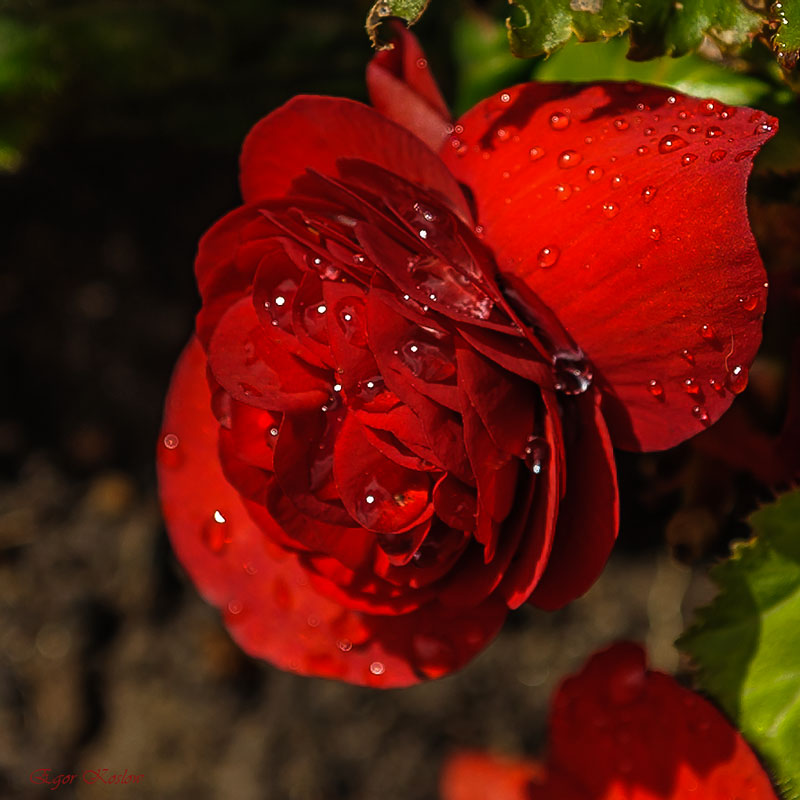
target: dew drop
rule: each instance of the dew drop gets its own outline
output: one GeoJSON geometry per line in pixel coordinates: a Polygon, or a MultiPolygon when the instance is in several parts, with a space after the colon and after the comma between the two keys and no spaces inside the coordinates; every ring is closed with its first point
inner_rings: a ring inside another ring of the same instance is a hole
{"type": "Polygon", "coordinates": [[[574,150],[565,150],[558,156],[558,166],[563,169],[575,168],[582,160],[582,156],[574,150]]]}
{"type": "Polygon", "coordinates": [[[242,603],[237,601],[232,600],[228,602],[227,607],[228,612],[232,615],[237,615],[241,613],[243,609],[242,603]]]}
{"type": "Polygon", "coordinates": [[[172,433],[167,433],[163,438],[163,444],[166,449],[171,450],[175,450],[179,445],[179,438],[176,434],[172,433]]]}
{"type": "Polygon", "coordinates": [[[722,384],[722,383],[713,378],[709,378],[709,384],[713,390],[719,394],[721,394],[726,390],[722,384]]]}
{"type": "Polygon", "coordinates": [[[720,136],[724,134],[723,130],[717,126],[712,126],[707,129],[706,134],[707,137],[712,138],[720,136]]]}
{"type": "Polygon", "coordinates": [[[644,134],[647,136],[651,136],[655,133],[655,129],[651,127],[644,130],[644,134]]]}
{"type": "Polygon", "coordinates": [[[511,95],[507,92],[503,92],[500,96],[500,101],[503,103],[509,103],[511,99],[511,95]]]}
{"type": "Polygon", "coordinates": [[[636,152],[637,155],[642,156],[646,155],[649,151],[649,147],[645,145],[640,145],[642,146],[637,147],[636,152]]]}
{"type": "Polygon", "coordinates": [[[709,416],[704,406],[700,405],[695,405],[691,411],[692,415],[702,423],[707,425],[709,422],[709,416]]]}
{"type": "Polygon", "coordinates": [[[726,380],[727,387],[735,394],[741,394],[747,386],[749,374],[747,368],[741,365],[736,365],[728,374],[726,380]]]}
{"type": "Polygon", "coordinates": [[[547,442],[544,438],[530,434],[527,438],[522,458],[527,467],[532,473],[537,475],[541,473],[546,463],[549,453],[549,446],[547,442]]]}
{"type": "Polygon", "coordinates": [[[752,150],[744,150],[736,155],[734,159],[737,163],[750,157],[756,152],[752,150]]]}
{"type": "Polygon", "coordinates": [[[552,245],[543,248],[539,251],[537,259],[538,266],[541,268],[550,268],[556,264],[560,255],[560,249],[552,245]]]}
{"type": "Polygon", "coordinates": [[[765,122],[760,124],[755,128],[754,133],[759,134],[771,133],[773,130],[773,126],[770,124],[765,122]]]}
{"type": "Polygon", "coordinates": [[[370,672],[374,675],[378,676],[382,675],[385,671],[385,666],[382,662],[378,661],[373,661],[369,667],[370,672]]]}
{"type": "Polygon", "coordinates": [[[349,652],[352,650],[353,644],[349,639],[337,639],[336,645],[339,650],[343,652],[349,652]]]}
{"type": "Polygon", "coordinates": [[[495,135],[498,140],[502,142],[507,141],[510,135],[508,130],[502,127],[495,130],[495,135]]]}
{"type": "Polygon", "coordinates": [[[592,384],[593,374],[592,367],[582,353],[561,351],[553,356],[553,363],[555,378],[555,389],[567,395],[576,395],[584,393],[592,384]]]}
{"type": "Polygon", "coordinates": [[[623,118],[618,118],[614,120],[614,126],[617,130],[622,131],[626,130],[630,127],[628,121],[623,118]]]}
{"type": "Polygon", "coordinates": [[[664,154],[676,151],[684,147],[688,144],[683,137],[673,134],[668,134],[659,140],[658,149],[659,153],[664,154]]]}
{"type": "Polygon", "coordinates": [[[556,196],[559,200],[564,201],[568,199],[572,194],[572,188],[568,185],[562,184],[558,184],[555,188],[556,196]]]}
{"type": "Polygon", "coordinates": [[[604,172],[602,168],[596,165],[593,165],[587,168],[586,175],[588,180],[592,182],[596,182],[600,180],[603,176],[604,172]]]}
{"type": "Polygon", "coordinates": [[[621,188],[624,184],[625,180],[622,175],[616,175],[611,179],[610,184],[612,189],[617,189],[621,188]]]}
{"type": "Polygon", "coordinates": [[[221,553],[227,544],[231,541],[229,527],[226,523],[227,521],[225,517],[219,509],[214,511],[211,519],[204,526],[202,532],[202,537],[205,543],[212,552],[217,554],[221,553]]]}
{"type": "Polygon", "coordinates": [[[727,151],[723,149],[717,149],[712,151],[709,157],[709,162],[716,163],[724,159],[727,155],[727,151]]]}
{"type": "Polygon", "coordinates": [[[658,191],[657,187],[651,185],[647,185],[642,191],[641,195],[644,202],[647,203],[651,202],[656,195],[658,191]]]}
{"type": "Polygon", "coordinates": [[[707,341],[712,341],[716,339],[716,334],[714,330],[710,325],[706,324],[702,324],[699,329],[699,333],[702,338],[707,341]]]}
{"type": "Polygon", "coordinates": [[[687,166],[692,163],[697,159],[697,155],[690,153],[686,153],[681,158],[681,162],[682,166],[687,166]]]}
{"type": "Polygon", "coordinates": [[[662,234],[661,230],[659,226],[652,226],[649,232],[649,236],[652,240],[656,241],[660,240],[662,234]]]}
{"type": "Polygon", "coordinates": [[[694,378],[689,377],[683,381],[684,388],[687,393],[693,396],[697,396],[701,394],[701,389],[697,382],[694,378]]]}
{"type": "Polygon", "coordinates": [[[757,295],[750,296],[742,296],[737,299],[739,303],[743,309],[749,312],[755,311],[759,303],[759,299],[757,295]]]}
{"type": "Polygon", "coordinates": [[[549,121],[551,127],[555,130],[565,130],[570,124],[570,116],[568,112],[555,112],[550,116],[549,121]]]}
{"type": "Polygon", "coordinates": [[[710,116],[716,113],[719,108],[718,104],[713,100],[705,100],[700,103],[698,108],[699,112],[707,116],[710,116]]]}
{"type": "Polygon", "coordinates": [[[647,384],[647,388],[650,394],[655,398],[660,399],[664,397],[664,389],[662,385],[659,381],[655,379],[651,379],[647,384]]]}
{"type": "Polygon", "coordinates": [[[603,204],[602,209],[604,216],[610,219],[616,217],[620,211],[620,207],[616,204],[612,202],[607,202],[603,204]]]}
{"type": "Polygon", "coordinates": [[[535,146],[529,149],[529,157],[530,161],[536,161],[542,158],[545,154],[544,148],[539,147],[535,146]]]}
{"type": "Polygon", "coordinates": [[[688,349],[684,348],[680,352],[681,357],[691,365],[694,365],[695,361],[694,355],[688,349]]]}

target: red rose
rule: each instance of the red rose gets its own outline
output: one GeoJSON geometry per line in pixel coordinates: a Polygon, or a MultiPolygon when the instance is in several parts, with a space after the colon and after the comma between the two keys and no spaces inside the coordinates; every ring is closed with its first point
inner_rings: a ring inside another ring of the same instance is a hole
{"type": "Polygon", "coordinates": [[[484,101],[453,126],[415,40],[403,30],[397,48],[374,58],[367,77],[377,110],[338,98],[297,97],[258,123],[245,142],[240,166],[244,205],[221,219],[201,241],[195,269],[203,303],[195,335],[175,368],[158,457],[163,510],[177,554],[207,599],[224,609],[227,626],[245,651],[297,672],[392,687],[443,675],[467,663],[496,634],[508,610],[528,600],[543,608],[557,608],[587,590],[603,566],[616,536],[618,512],[612,444],[639,450],[669,447],[715,421],[742,388],[760,337],[766,278],[747,223],[744,200],[751,157],[776,124],[766,115],[637,85],[520,85],[484,101]]]}
{"type": "Polygon", "coordinates": [[[743,738],[707,700],[678,684],[671,676],[647,669],[645,653],[637,644],[619,643],[593,656],[579,674],[564,681],[553,700],[550,718],[549,752],[546,763],[504,759],[484,754],[462,753],[450,759],[442,776],[442,799],[447,800],[692,800],[696,798],[740,798],[744,800],[778,800],[770,780],[743,738]]]}

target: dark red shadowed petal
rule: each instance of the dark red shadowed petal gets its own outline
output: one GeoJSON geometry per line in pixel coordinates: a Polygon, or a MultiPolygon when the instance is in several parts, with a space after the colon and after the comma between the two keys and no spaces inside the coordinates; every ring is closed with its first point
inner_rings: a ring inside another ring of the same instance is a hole
{"type": "MultiPolygon", "coordinates": [[[[528,761],[507,759],[480,753],[459,753],[446,763],[441,779],[441,800],[529,800],[528,787],[534,779],[545,780],[548,770],[542,765],[528,761]]],[[[573,796],[559,795],[553,800],[573,800],[573,796]]],[[[574,796],[575,800],[585,800],[579,796],[574,796]]]]}
{"type": "Polygon", "coordinates": [[[605,565],[617,535],[619,519],[619,508],[615,465],[611,441],[600,409],[601,395],[593,388],[582,395],[568,400],[570,420],[578,430],[565,431],[566,490],[560,505],[549,559],[539,582],[530,597],[530,603],[547,610],[557,609],[586,592],[594,582],[605,565]]]}
{"type": "Polygon", "coordinates": [[[162,509],[175,552],[206,599],[223,610],[226,625],[240,646],[251,655],[263,658],[286,670],[387,688],[411,685],[429,677],[440,677],[464,665],[495,636],[508,612],[503,603],[494,597],[467,613],[433,605],[399,618],[353,612],[317,592],[297,556],[271,544],[268,515],[260,514],[258,527],[250,518],[237,491],[224,479],[217,454],[218,424],[211,411],[204,353],[197,338],[191,340],[176,366],[167,399],[157,459],[162,509]]]}
{"type": "Polygon", "coordinates": [[[560,84],[527,84],[510,89],[480,103],[460,120],[459,149],[444,145],[441,154],[456,176],[473,190],[486,243],[494,250],[500,271],[522,278],[551,309],[593,363],[596,380],[604,395],[604,411],[616,445],[638,450],[667,448],[702,430],[719,417],[746,383],[748,367],[759,343],[766,296],[764,271],[747,221],[745,193],[753,155],[777,127],[775,120],[756,110],[731,108],[650,87],[612,83],[587,86],[560,84]]]}
{"type": "Polygon", "coordinates": [[[427,60],[416,38],[401,22],[389,22],[393,35],[392,48],[378,52],[368,65],[366,75],[367,85],[372,105],[386,117],[402,125],[421,139],[435,151],[439,149],[452,128],[449,110],[428,67],[427,60]]]}
{"type": "Polygon", "coordinates": [[[440,159],[413,134],[365,105],[346,99],[298,95],[260,121],[250,132],[244,142],[240,162],[240,181],[242,193],[246,202],[285,195],[294,180],[312,169],[328,176],[338,176],[337,160],[350,158],[361,159],[388,169],[422,188],[440,193],[469,221],[471,216],[463,193],[440,159]]]}
{"type": "Polygon", "coordinates": [[[645,654],[640,645],[618,643],[592,657],[579,674],[564,681],[553,700],[550,719],[549,756],[546,764],[467,753],[452,758],[443,772],[442,800],[646,800],[692,800],[699,798],[778,800],[765,772],[743,738],[712,705],[665,674],[647,670],[645,654]]]}
{"type": "Polygon", "coordinates": [[[356,417],[347,414],[336,440],[334,471],[339,494],[351,517],[359,524],[369,530],[384,533],[398,533],[420,524],[433,513],[431,498],[431,481],[427,473],[408,469],[391,460],[371,444],[356,417]]]}
{"type": "Polygon", "coordinates": [[[317,410],[329,398],[330,386],[323,378],[323,373],[290,353],[271,334],[271,327],[262,325],[256,313],[251,296],[245,296],[229,308],[217,325],[209,345],[209,366],[215,378],[233,398],[250,405],[271,410],[317,410]]]}
{"type": "MultiPolygon", "coordinates": [[[[565,681],[555,697],[550,722],[550,770],[571,776],[586,788],[588,798],[661,797],[673,800],[690,800],[695,797],[744,798],[751,800],[775,800],[776,795],[757,759],[737,731],[712,705],[665,674],[647,670],[644,651],[637,644],[621,643],[595,655],[578,675],[565,681]]],[[[537,799],[553,796],[544,792],[531,796],[537,799]]]]}

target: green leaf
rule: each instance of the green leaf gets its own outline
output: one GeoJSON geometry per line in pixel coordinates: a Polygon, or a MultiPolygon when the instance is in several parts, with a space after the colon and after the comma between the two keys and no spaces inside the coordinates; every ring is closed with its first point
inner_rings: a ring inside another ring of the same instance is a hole
{"type": "Polygon", "coordinates": [[[515,9],[507,22],[512,51],[519,57],[530,57],[552,52],[563,45],[574,35],[581,41],[599,41],[628,31],[631,40],[630,59],[643,60],[664,54],[679,56],[697,49],[707,35],[727,50],[746,44],[762,26],[763,18],[738,0],[646,0],[510,0],[515,9]]]}
{"type": "Polygon", "coordinates": [[[698,612],[696,624],[677,642],[697,664],[699,685],[719,703],[766,760],[786,798],[793,800],[800,798],[800,490],[795,490],[756,512],[749,519],[757,537],[749,541],[735,545],[730,559],[714,568],[711,573],[721,592],[712,603],[698,612]]]}
{"type": "Polygon", "coordinates": [[[797,66],[800,56],[800,0],[776,0],[770,7],[770,21],[778,27],[772,39],[772,47],[780,64],[789,71],[797,66]]]}
{"type": "Polygon", "coordinates": [[[422,15],[431,0],[377,0],[371,8],[366,21],[366,29],[373,46],[379,49],[391,48],[391,44],[382,44],[378,37],[378,31],[382,22],[393,17],[403,19],[410,28],[422,15]]]}
{"type": "Polygon", "coordinates": [[[534,68],[534,79],[542,81],[590,81],[607,80],[624,81],[631,80],[658,85],[701,97],[712,97],[730,105],[758,105],[774,90],[770,84],[755,76],[733,70],[694,54],[677,58],[663,57],[645,62],[635,62],[625,58],[626,42],[622,37],[617,37],[604,42],[581,44],[573,41],[534,68]]]}

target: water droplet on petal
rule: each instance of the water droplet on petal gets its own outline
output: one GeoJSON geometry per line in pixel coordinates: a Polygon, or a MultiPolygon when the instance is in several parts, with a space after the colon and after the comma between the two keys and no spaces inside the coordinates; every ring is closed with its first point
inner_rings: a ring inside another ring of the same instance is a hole
{"type": "Polygon", "coordinates": [[[614,120],[614,127],[618,130],[623,131],[628,129],[629,125],[628,121],[623,118],[618,118],[614,120]]]}
{"type": "Polygon", "coordinates": [[[602,209],[604,216],[610,219],[616,217],[620,210],[620,207],[616,204],[612,202],[607,202],[603,204],[602,209]]]}
{"type": "Polygon", "coordinates": [[[568,352],[558,352],[553,357],[553,364],[555,376],[555,389],[569,395],[576,395],[584,393],[591,385],[593,377],[593,373],[591,365],[582,353],[568,352]]]}
{"type": "Polygon", "coordinates": [[[560,255],[560,250],[556,246],[553,245],[543,248],[539,251],[537,259],[538,266],[541,268],[550,268],[556,264],[560,255]]]}
{"type": "Polygon", "coordinates": [[[596,182],[600,180],[604,173],[603,169],[596,165],[594,165],[587,168],[586,173],[587,179],[592,182],[596,182]]]}
{"type": "Polygon", "coordinates": [[[555,130],[565,130],[570,124],[570,116],[568,112],[555,112],[550,117],[549,122],[551,127],[555,130]]]}
{"type": "Polygon", "coordinates": [[[722,394],[725,390],[725,389],[722,383],[713,378],[709,378],[709,384],[713,390],[717,392],[718,394],[722,394]]]}
{"type": "Polygon", "coordinates": [[[573,150],[565,150],[558,156],[558,166],[563,169],[575,168],[582,160],[582,156],[577,152],[573,150]]]}
{"type": "Polygon", "coordinates": [[[539,147],[535,146],[529,150],[529,157],[531,161],[536,161],[542,158],[545,154],[544,148],[539,147]]]}
{"type": "Polygon", "coordinates": [[[688,349],[683,349],[680,353],[681,357],[689,363],[689,364],[694,365],[695,361],[694,356],[688,349]]]}
{"type": "Polygon", "coordinates": [[[211,519],[204,526],[202,532],[202,537],[205,543],[212,552],[216,554],[221,553],[227,544],[231,541],[231,537],[229,527],[226,518],[219,509],[214,511],[211,519]]]}
{"type": "Polygon", "coordinates": [[[714,330],[710,325],[706,324],[702,324],[699,329],[700,337],[707,341],[712,341],[716,339],[716,334],[714,330]]]}
{"type": "Polygon", "coordinates": [[[697,159],[697,155],[692,153],[686,153],[681,158],[681,162],[682,166],[687,166],[692,163],[697,159]]]}
{"type": "Polygon", "coordinates": [[[568,185],[563,184],[559,184],[555,186],[556,196],[559,200],[564,201],[568,199],[572,194],[572,188],[568,185]]]}
{"type": "Polygon", "coordinates": [[[727,155],[727,151],[723,149],[719,149],[712,151],[709,157],[709,162],[716,163],[724,159],[727,155]]]}
{"type": "Polygon", "coordinates": [[[652,396],[658,399],[663,398],[664,394],[664,389],[662,385],[659,381],[655,379],[651,379],[647,385],[648,390],[652,396]]]}
{"type": "Polygon", "coordinates": [[[641,195],[644,202],[647,203],[651,202],[656,195],[658,191],[657,187],[651,185],[647,185],[642,191],[641,195]]]}
{"type": "Polygon", "coordinates": [[[522,457],[527,467],[532,473],[537,475],[541,473],[546,463],[549,453],[549,447],[548,443],[544,438],[530,434],[527,438],[522,457]]]}
{"type": "Polygon", "coordinates": [[[662,234],[659,226],[652,226],[649,232],[649,235],[652,240],[656,241],[660,240],[662,234]]]}
{"type": "Polygon", "coordinates": [[[385,666],[382,662],[378,661],[373,661],[370,665],[369,669],[372,674],[378,676],[382,675],[385,671],[385,666]]]}
{"type": "Polygon", "coordinates": [[[642,146],[637,147],[636,152],[637,155],[642,156],[646,155],[649,151],[649,147],[645,145],[640,145],[642,146]]]}
{"type": "Polygon", "coordinates": [[[700,405],[695,405],[691,411],[692,415],[702,423],[707,425],[709,422],[709,416],[704,406],[700,405]]]}
{"type": "Polygon", "coordinates": [[[353,644],[349,639],[338,639],[336,643],[338,649],[343,652],[348,652],[352,650],[353,644]]]}
{"type": "Polygon", "coordinates": [[[688,142],[679,135],[669,134],[661,138],[658,145],[658,149],[661,154],[664,154],[676,151],[687,146],[688,142]]]}
{"type": "Polygon", "coordinates": [[[724,134],[724,131],[720,127],[716,126],[712,126],[707,129],[706,134],[707,137],[712,138],[720,136],[724,134]]]}
{"type": "Polygon", "coordinates": [[[738,302],[744,310],[750,312],[755,311],[759,303],[759,299],[757,295],[750,296],[743,296],[738,298],[738,302]]]}
{"type": "Polygon", "coordinates": [[[242,602],[232,600],[228,602],[227,607],[228,612],[232,615],[237,615],[241,613],[243,609],[242,602]]]}
{"type": "Polygon", "coordinates": [[[689,377],[683,381],[684,388],[687,393],[693,396],[697,396],[701,394],[701,389],[697,382],[694,378],[689,377]]]}
{"type": "Polygon", "coordinates": [[[735,394],[741,394],[747,386],[749,375],[747,368],[741,365],[736,365],[728,374],[726,380],[727,387],[735,394]]]}
{"type": "Polygon", "coordinates": [[[176,434],[168,433],[163,438],[163,444],[166,449],[171,450],[175,450],[179,445],[179,438],[176,434]]]}
{"type": "Polygon", "coordinates": [[[737,163],[752,156],[755,151],[751,150],[744,150],[736,155],[734,159],[737,163]]]}

